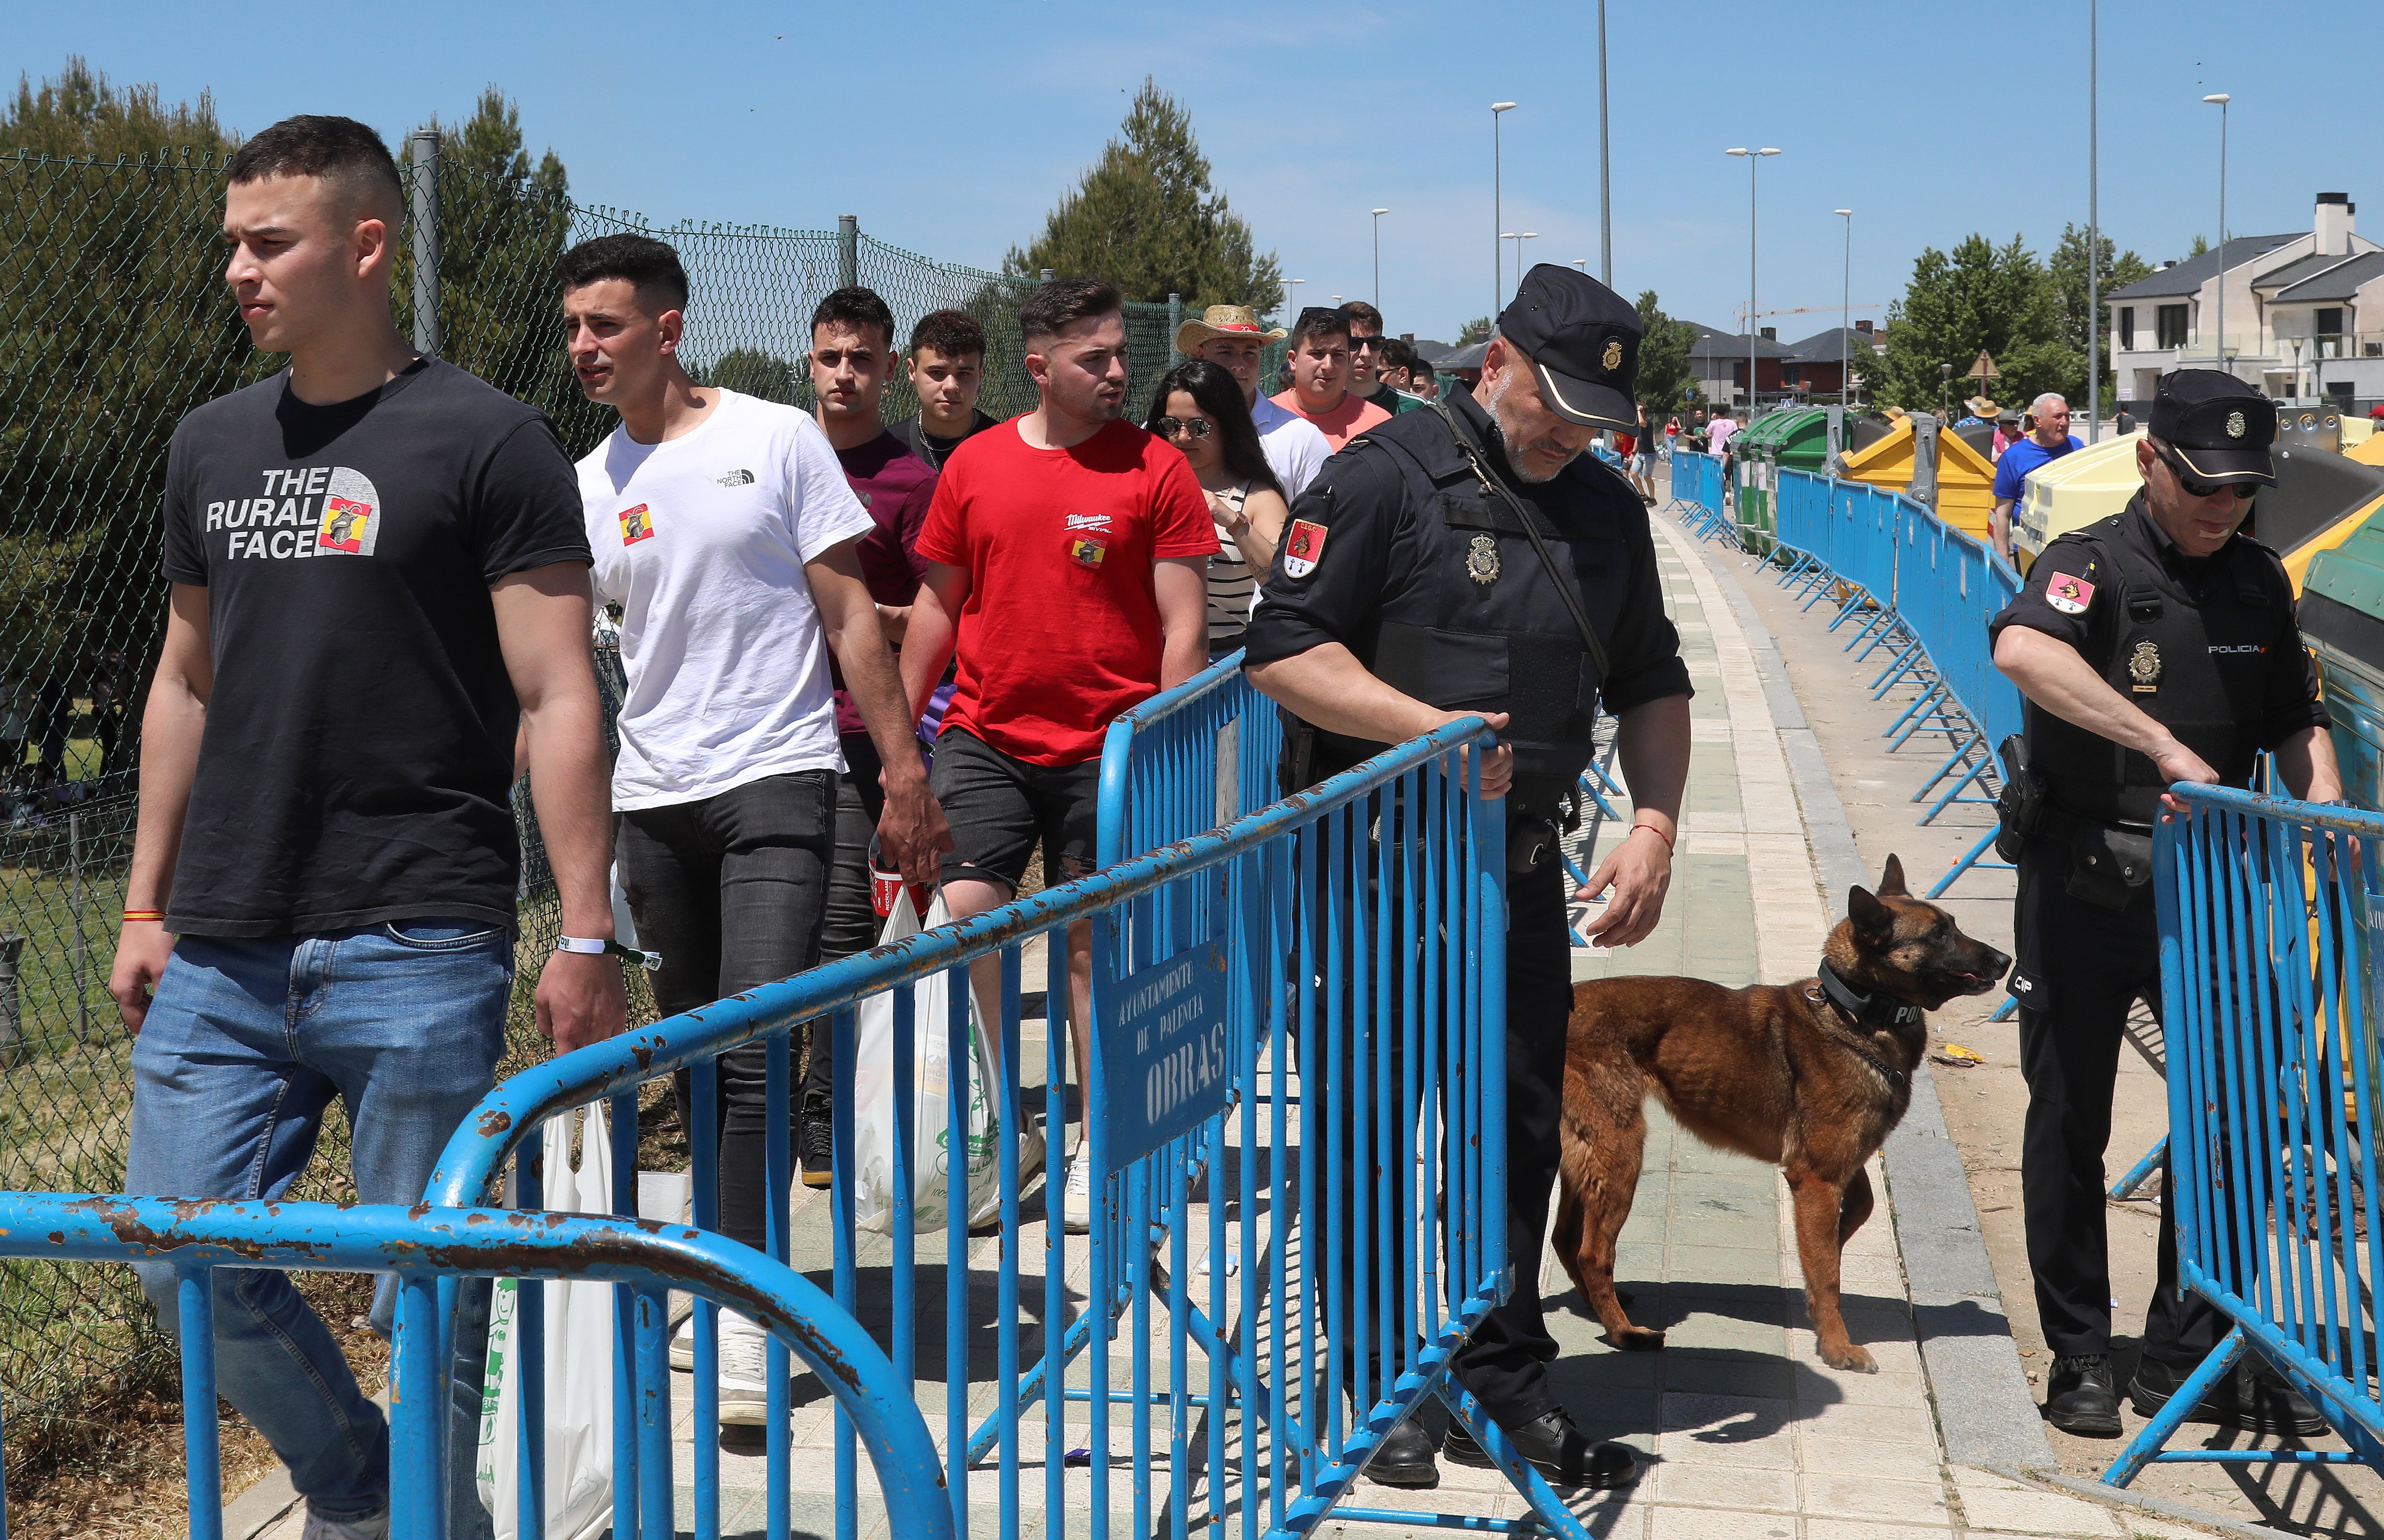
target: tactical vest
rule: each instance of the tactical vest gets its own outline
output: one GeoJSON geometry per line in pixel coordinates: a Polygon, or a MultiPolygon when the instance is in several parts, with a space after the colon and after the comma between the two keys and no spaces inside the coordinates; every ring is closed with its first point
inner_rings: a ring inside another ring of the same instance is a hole
{"type": "MultiPolygon", "coordinates": [[[[1375,677],[1420,701],[1450,711],[1509,714],[1500,739],[1515,751],[1517,806],[1545,813],[1573,788],[1593,754],[1592,727],[1601,679],[1571,612],[1512,508],[1481,485],[1436,413],[1418,411],[1367,434],[1398,466],[1420,541],[1425,583],[1382,619],[1374,657],[1365,661],[1375,677]]],[[[1587,489],[1565,489],[1572,506],[1563,525],[1535,507],[1529,489],[1517,488],[1520,499],[1534,515],[1558,570],[1577,573],[1592,626],[1609,619],[1613,610],[1598,578],[1627,579],[1628,559],[1620,525],[1587,489]]]]}
{"type": "MultiPolygon", "coordinates": [[[[2278,585],[2266,580],[2265,549],[2249,545],[2219,556],[2199,600],[2190,596],[2160,565],[2134,550],[2122,532],[2123,512],[2087,528],[2100,554],[2097,587],[2106,584],[2112,600],[2080,654],[2121,697],[2161,723],[2231,786],[2248,786],[2263,722],[2267,648],[2277,644],[2286,618],[2278,585]]],[[[2032,763],[2043,771],[2054,804],[2076,816],[2102,823],[2149,826],[2156,817],[2165,783],[2151,758],[2063,720],[2031,702],[2025,706],[2025,733],[2032,763]]]]}

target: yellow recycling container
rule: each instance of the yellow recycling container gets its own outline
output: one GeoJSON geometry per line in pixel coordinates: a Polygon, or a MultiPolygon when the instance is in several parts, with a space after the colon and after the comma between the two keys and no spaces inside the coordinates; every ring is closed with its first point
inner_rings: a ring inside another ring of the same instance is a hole
{"type": "Polygon", "coordinates": [[[2022,496],[2014,509],[2014,547],[2021,572],[2025,573],[2042,550],[2056,537],[2121,511],[2142,484],[2137,463],[2137,446],[2146,435],[2141,431],[2089,445],[2039,466],[2025,478],[2022,496]]]}
{"type": "MultiPolygon", "coordinates": [[[[1993,505],[1993,466],[1983,454],[1948,430],[1938,431],[1937,513],[1945,522],[1984,543],[1989,540],[1989,517],[1993,505]]],[[[1847,453],[1844,463],[1844,478],[1901,492],[1908,491],[1913,473],[1914,432],[1907,417],[1879,441],[1847,453]]]]}

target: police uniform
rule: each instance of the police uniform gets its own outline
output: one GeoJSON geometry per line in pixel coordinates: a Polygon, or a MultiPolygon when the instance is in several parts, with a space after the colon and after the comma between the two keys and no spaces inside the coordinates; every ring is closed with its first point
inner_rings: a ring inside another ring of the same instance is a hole
{"type": "MultiPolygon", "coordinates": [[[[2055,1356],[2107,1354],[2112,1326],[2106,1247],[2104,1162],[2124,1021],[2136,998],[2161,1008],[2150,844],[2165,785],[2154,761],[2027,702],[2024,736],[2036,810],[2019,819],[2005,812],[2005,847],[2018,846],[2014,993],[2018,1000],[2021,1066],[2030,1092],[2021,1154],[2027,1242],[2043,1336],[2055,1356]]],[[[1991,637],[2018,625],[2065,641],[2119,694],[2167,727],[2231,786],[2248,786],[2256,752],[2327,722],[2313,665],[2300,640],[2291,584],[2275,552],[2241,532],[2207,558],[2184,554],[2154,520],[2142,491],[2120,513],[2052,541],[2033,565],[2021,593],[1990,623],[1991,637]]],[[[2272,404],[2222,372],[2193,369],[2164,378],[2152,414],[2150,434],[2199,479],[2274,483],[2266,460],[2276,420],[2272,404]]],[[[2164,1173],[2156,1291],[2147,1310],[2138,1408],[2191,1372],[2224,1335],[2224,1323],[2199,1295],[2179,1299],[2169,1188],[2164,1173]]],[[[2069,1391],[2067,1381],[2048,1387],[2055,1402],[2069,1391]]]]}
{"type": "MultiPolygon", "coordinates": [[[[1437,409],[1409,413],[1371,429],[1329,461],[1297,503],[1244,642],[1254,665],[1339,642],[1380,679],[1427,703],[1453,711],[1511,714],[1502,739],[1515,751],[1515,783],[1508,800],[1511,851],[1535,844],[1543,859],[1529,868],[1509,861],[1508,960],[1508,1231],[1515,1293],[1487,1318],[1455,1363],[1460,1378],[1510,1434],[1558,1408],[1544,1371],[1558,1350],[1544,1325],[1536,1285],[1558,1145],[1558,1122],[1571,985],[1565,879],[1552,831],[1592,753],[1591,724],[1600,699],[1611,714],[1692,690],[1664,605],[1646,508],[1621,476],[1584,452],[1548,482],[1525,483],[1508,468],[1490,414],[1464,391],[1437,409]],[[1528,514],[1596,640],[1590,643],[1501,483],[1528,514]]],[[[1630,393],[1640,335],[1635,310],[1578,271],[1539,265],[1499,320],[1499,332],[1532,359],[1544,400],[1572,421],[1623,427],[1636,421],[1630,393]]],[[[1314,731],[1286,721],[1287,781],[1310,785],[1373,755],[1384,744],[1314,731]]]]}

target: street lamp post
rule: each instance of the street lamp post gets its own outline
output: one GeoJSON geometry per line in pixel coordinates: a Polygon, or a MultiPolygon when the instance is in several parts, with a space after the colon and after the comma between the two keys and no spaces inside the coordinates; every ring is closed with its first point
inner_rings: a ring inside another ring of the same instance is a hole
{"type": "Polygon", "coordinates": [[[2226,218],[2226,187],[2228,105],[2231,99],[2229,93],[2219,93],[2203,97],[2204,103],[2220,106],[2222,118],[2219,162],[2219,181],[2216,345],[2217,366],[2223,370],[2228,369],[2225,353],[2225,304],[2227,223],[2226,218]]]}
{"type": "Polygon", "coordinates": [[[1386,208],[1378,207],[1372,209],[1373,239],[1373,304],[1380,309],[1380,266],[1379,220],[1381,217],[1391,211],[1386,208]]]}
{"type": "Polygon", "coordinates": [[[1524,270],[1522,246],[1522,242],[1529,239],[1537,238],[1539,232],[1501,232],[1501,238],[1514,240],[1517,246],[1517,258],[1518,288],[1524,270]]]}
{"type": "Polygon", "coordinates": [[[1292,297],[1291,314],[1288,318],[1296,324],[1299,312],[1297,297],[1297,288],[1308,280],[1295,278],[1288,280],[1290,293],[1292,297]]]}
{"type": "Polygon", "coordinates": [[[1728,155],[1747,158],[1750,170],[1750,284],[1748,312],[1749,364],[1747,406],[1751,422],[1756,408],[1759,378],[1757,354],[1757,319],[1756,168],[1761,157],[1776,155],[1782,152],[1774,147],[1732,148],[1725,151],[1728,155]]]}
{"type": "Polygon", "coordinates": [[[2100,326],[2102,318],[2099,296],[2100,240],[2099,215],[2098,0],[2090,0],[2089,105],[2090,239],[2089,243],[2089,443],[2099,441],[2100,370],[2100,326]]]}
{"type": "Polygon", "coordinates": [[[1601,232],[1601,281],[1610,289],[1612,282],[1611,218],[1610,201],[1610,134],[1608,112],[1606,0],[1598,0],[1598,51],[1601,232]]]}
{"type": "Polygon", "coordinates": [[[1502,162],[1500,136],[1500,121],[1502,115],[1519,105],[1513,102],[1496,102],[1491,105],[1494,119],[1494,270],[1493,301],[1490,313],[1494,320],[1499,309],[1499,296],[1503,289],[1503,248],[1499,242],[1503,241],[1502,162]]]}
{"type": "Polygon", "coordinates": [[[1833,211],[1845,219],[1845,253],[1842,281],[1842,342],[1841,404],[1843,409],[1849,402],[1850,355],[1850,272],[1851,252],[1851,209],[1840,208],[1833,211]]]}

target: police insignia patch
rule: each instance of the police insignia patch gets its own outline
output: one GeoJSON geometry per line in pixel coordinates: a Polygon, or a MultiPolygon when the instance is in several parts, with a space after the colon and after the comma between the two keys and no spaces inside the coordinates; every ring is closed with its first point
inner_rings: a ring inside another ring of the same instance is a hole
{"type": "Polygon", "coordinates": [[[1494,537],[1484,534],[1471,538],[1466,560],[1466,572],[1475,582],[1485,586],[1496,580],[1500,573],[1500,555],[1497,543],[1494,537]]]}
{"type": "Polygon", "coordinates": [[[2045,592],[2047,602],[2057,611],[2070,615],[2085,615],[2095,591],[2095,586],[2080,578],[2055,571],[2049,579],[2045,592]]]}
{"type": "Polygon", "coordinates": [[[2230,438],[2241,439],[2246,430],[2245,417],[2241,411],[2229,412],[2225,423],[2225,433],[2230,438]]]}
{"type": "Polygon", "coordinates": [[[1304,578],[1315,570],[1329,534],[1327,527],[1303,519],[1294,521],[1285,541],[1283,552],[1285,571],[1292,579],[1304,578]]]}
{"type": "Polygon", "coordinates": [[[1603,353],[1601,360],[1602,367],[1609,373],[1620,368],[1623,357],[1623,348],[1619,340],[1609,340],[1603,353]]]}
{"type": "Polygon", "coordinates": [[[2156,691],[2163,666],[2158,649],[2154,641],[2146,640],[2136,642],[2129,657],[2128,669],[2135,693],[2149,693],[2156,691]]]}

